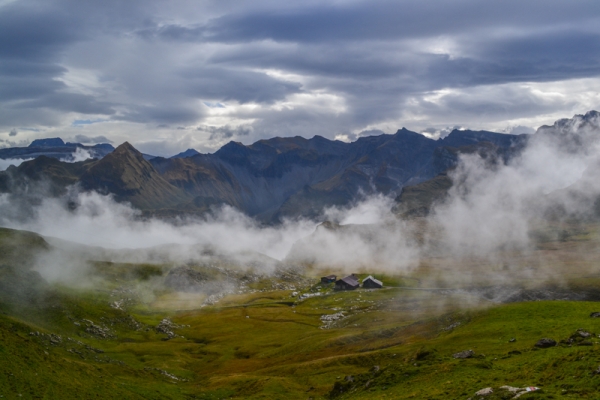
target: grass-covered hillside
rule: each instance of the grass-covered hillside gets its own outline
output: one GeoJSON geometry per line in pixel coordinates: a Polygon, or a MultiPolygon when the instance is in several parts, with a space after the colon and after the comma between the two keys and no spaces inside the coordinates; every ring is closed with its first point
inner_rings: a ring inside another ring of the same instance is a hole
{"type": "MultiPolygon", "coordinates": [[[[52,246],[36,234],[0,229],[0,397],[8,399],[225,399],[234,398],[275,399],[454,399],[481,398],[474,393],[492,387],[491,399],[598,398],[600,357],[600,319],[589,315],[600,310],[600,303],[568,299],[593,299],[600,286],[595,266],[596,234],[593,229],[556,238],[546,233],[537,250],[520,258],[516,263],[539,262],[531,268],[547,263],[558,272],[550,286],[512,288],[513,297],[490,296],[500,290],[477,281],[426,279],[436,274],[438,259],[423,260],[423,266],[403,275],[379,274],[375,271],[357,271],[362,278],[371,272],[384,283],[385,289],[339,292],[319,283],[320,273],[341,272],[294,268],[280,265],[269,275],[228,265],[227,261],[186,266],[184,271],[180,265],[119,263],[95,259],[83,265],[78,284],[48,280],[38,272],[52,246]],[[538,299],[549,293],[568,300],[514,302],[528,297],[538,299]],[[554,339],[558,345],[542,349],[535,346],[541,338],[554,339]],[[181,276],[191,277],[196,286],[179,286],[181,276]],[[559,267],[573,262],[569,274],[558,275],[559,267]],[[515,389],[535,386],[541,390],[527,392],[515,389]],[[585,250],[578,264],[574,259],[585,250]]],[[[482,270],[504,270],[505,265],[481,265],[482,270]]],[[[535,284],[536,274],[532,274],[528,284],[535,284]]]]}

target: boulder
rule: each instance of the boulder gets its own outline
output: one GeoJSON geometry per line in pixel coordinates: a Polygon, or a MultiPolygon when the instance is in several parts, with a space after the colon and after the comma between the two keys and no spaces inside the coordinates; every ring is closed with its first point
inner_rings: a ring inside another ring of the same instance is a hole
{"type": "Polygon", "coordinates": [[[591,338],[596,335],[583,329],[578,329],[575,333],[571,335],[568,339],[559,341],[562,344],[573,345],[580,345],[587,346],[592,345],[591,338]]]}
{"type": "Polygon", "coordinates": [[[553,347],[557,345],[557,342],[554,340],[550,338],[541,338],[535,345],[535,347],[540,348],[546,348],[553,347]]]}
{"type": "Polygon", "coordinates": [[[492,394],[493,393],[493,389],[490,387],[479,390],[474,394],[477,396],[487,396],[492,394]]]}
{"type": "Polygon", "coordinates": [[[463,351],[453,354],[453,358],[458,359],[463,359],[470,358],[474,356],[474,352],[471,350],[467,350],[463,351]]]}

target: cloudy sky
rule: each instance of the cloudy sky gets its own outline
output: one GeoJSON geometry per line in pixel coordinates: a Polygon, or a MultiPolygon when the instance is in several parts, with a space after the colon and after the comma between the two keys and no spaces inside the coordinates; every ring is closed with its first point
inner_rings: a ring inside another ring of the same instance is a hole
{"type": "Polygon", "coordinates": [[[246,144],[271,136],[321,136],[348,140],[378,129],[390,134],[402,127],[435,135],[451,126],[500,131],[523,131],[600,107],[600,3],[596,0],[488,0],[345,0],[288,2],[279,0],[88,0],[0,0],[0,146],[24,144],[35,138],[56,136],[90,143],[109,139],[116,145],[126,140],[149,154],[170,155],[191,147],[209,153],[232,139],[246,144]]]}

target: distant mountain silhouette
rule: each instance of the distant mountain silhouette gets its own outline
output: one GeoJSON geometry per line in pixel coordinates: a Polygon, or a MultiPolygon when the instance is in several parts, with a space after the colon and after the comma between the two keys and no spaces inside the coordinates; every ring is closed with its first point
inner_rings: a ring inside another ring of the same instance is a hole
{"type": "MultiPolygon", "coordinates": [[[[427,181],[457,164],[460,153],[487,149],[502,157],[523,146],[527,139],[524,135],[508,135],[482,131],[453,131],[446,138],[436,141],[404,128],[393,134],[363,137],[352,143],[331,140],[318,136],[308,139],[302,137],[276,138],[261,140],[248,146],[237,142],[230,142],[213,154],[194,154],[192,149],[170,158],[156,157],[149,160],[128,143],[123,144],[102,159],[86,162],[76,167],[63,165],[60,161],[34,160],[0,173],[0,191],[11,191],[11,185],[26,180],[50,180],[57,194],[67,185],[77,183],[84,189],[113,194],[118,201],[128,201],[139,209],[158,214],[203,213],[218,205],[229,205],[263,221],[274,222],[289,218],[318,216],[325,207],[346,205],[358,197],[376,193],[398,195],[403,187],[427,181]]],[[[58,141],[45,139],[45,149],[57,149],[58,141]]],[[[34,148],[41,149],[39,141],[34,148]]]]}
{"type": "Polygon", "coordinates": [[[74,153],[79,149],[87,151],[92,158],[102,158],[116,149],[110,144],[105,143],[88,146],[78,143],[65,142],[60,138],[46,138],[44,139],[36,139],[27,147],[15,147],[0,149],[0,159],[26,159],[44,156],[59,159],[68,159],[72,158],[74,153]]]}
{"type": "Polygon", "coordinates": [[[183,152],[177,154],[169,158],[185,158],[200,154],[197,150],[190,148],[183,152]]]}

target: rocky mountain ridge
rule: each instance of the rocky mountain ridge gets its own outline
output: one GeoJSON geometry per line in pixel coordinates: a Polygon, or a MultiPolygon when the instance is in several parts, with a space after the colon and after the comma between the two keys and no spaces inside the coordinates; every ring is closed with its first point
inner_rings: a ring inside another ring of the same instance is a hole
{"type": "Polygon", "coordinates": [[[576,151],[595,142],[600,130],[600,113],[592,110],[586,114],[556,121],[553,125],[541,126],[535,135],[511,135],[485,131],[455,130],[443,139],[434,140],[403,128],[392,134],[363,137],[352,143],[331,140],[318,136],[308,139],[301,137],[273,138],[258,141],[250,145],[231,141],[213,154],[203,154],[191,149],[169,158],[146,156],[126,142],[113,152],[98,159],[70,165],[57,160],[62,151],[72,151],[73,146],[108,153],[110,145],[86,146],[64,142],[57,138],[36,140],[27,148],[1,149],[0,157],[28,157],[40,154],[36,159],[0,173],[0,191],[14,193],[16,188],[38,181],[50,182],[51,195],[64,194],[68,185],[77,185],[83,189],[112,194],[119,201],[129,202],[135,207],[153,215],[203,214],[216,206],[228,205],[264,222],[275,223],[287,218],[303,217],[316,218],[328,207],[347,205],[358,198],[378,193],[397,197],[397,205],[393,210],[400,215],[425,215],[430,205],[442,198],[452,183],[446,172],[455,167],[461,154],[476,153],[490,163],[506,163],[521,152],[532,141],[547,140],[556,142],[567,151],[576,151]]]}
{"type": "MultiPolygon", "coordinates": [[[[197,154],[187,157],[183,154],[170,158],[157,157],[149,159],[128,143],[122,144],[113,152],[98,160],[90,160],[82,164],[67,166],[43,156],[0,173],[0,190],[11,193],[17,183],[45,180],[52,182],[53,193],[64,193],[67,185],[77,184],[83,189],[112,194],[119,201],[126,201],[138,208],[152,214],[167,215],[208,212],[213,206],[230,205],[262,221],[277,222],[286,218],[319,216],[325,207],[343,206],[361,196],[377,193],[392,195],[399,193],[403,187],[431,179],[457,163],[459,154],[482,146],[491,148],[505,158],[523,146],[527,139],[525,135],[507,135],[483,131],[454,131],[447,137],[437,141],[403,128],[395,134],[364,137],[350,143],[329,140],[318,135],[308,140],[302,137],[276,138],[262,140],[247,146],[237,142],[230,142],[213,154],[197,154]]],[[[52,147],[58,143],[48,142],[52,147]]]]}

